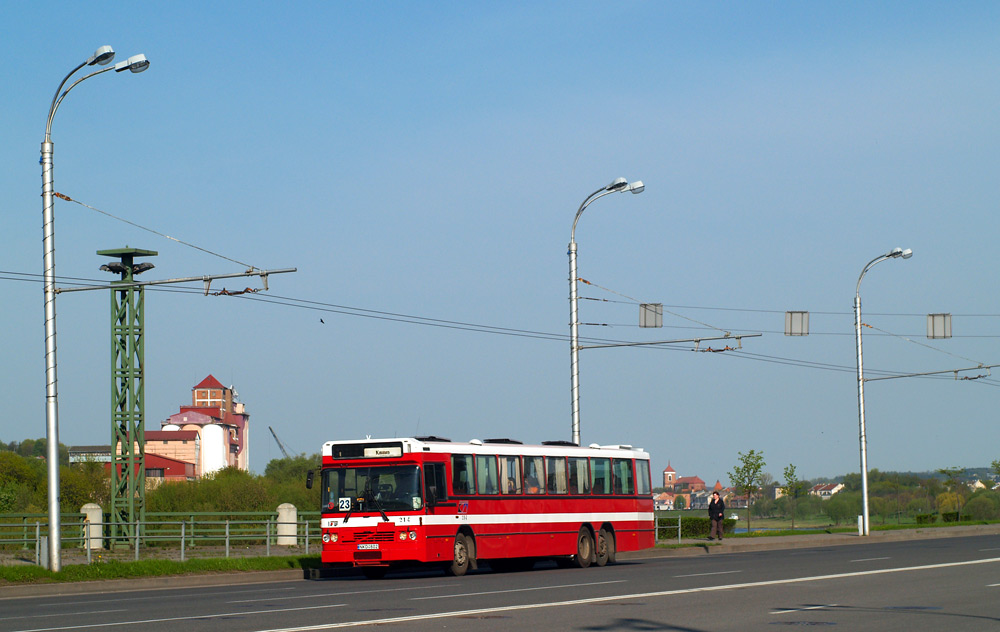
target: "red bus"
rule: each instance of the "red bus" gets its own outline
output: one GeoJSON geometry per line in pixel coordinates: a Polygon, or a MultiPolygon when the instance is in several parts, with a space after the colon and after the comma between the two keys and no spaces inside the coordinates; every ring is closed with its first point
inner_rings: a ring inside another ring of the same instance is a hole
{"type": "Polygon", "coordinates": [[[507,438],[462,443],[434,437],[326,442],[322,452],[322,563],[325,568],[358,567],[370,578],[382,577],[391,567],[418,564],[434,564],[459,577],[485,559],[494,570],[528,569],[540,558],[555,558],[557,562],[582,567],[613,563],[617,552],[654,547],[654,516],[648,452],[625,445],[580,447],[563,441],[528,446],[507,438]]]}

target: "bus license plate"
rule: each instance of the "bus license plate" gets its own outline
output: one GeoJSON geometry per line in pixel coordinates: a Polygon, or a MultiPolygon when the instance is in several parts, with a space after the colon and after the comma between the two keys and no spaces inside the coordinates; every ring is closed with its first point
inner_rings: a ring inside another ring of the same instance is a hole
{"type": "Polygon", "coordinates": [[[358,550],[379,550],[379,543],[363,543],[358,545],[358,550]]]}

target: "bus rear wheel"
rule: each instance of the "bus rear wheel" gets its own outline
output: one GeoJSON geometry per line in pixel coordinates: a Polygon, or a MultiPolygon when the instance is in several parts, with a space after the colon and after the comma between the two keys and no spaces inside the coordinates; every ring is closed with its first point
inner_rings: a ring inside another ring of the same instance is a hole
{"type": "Polygon", "coordinates": [[[579,568],[586,568],[590,566],[594,553],[594,542],[590,532],[586,527],[582,527],[578,534],[578,543],[577,552],[573,563],[579,568]]]}
{"type": "Polygon", "coordinates": [[[597,544],[596,560],[595,561],[598,567],[602,567],[609,563],[613,563],[615,558],[615,547],[614,536],[603,527],[599,532],[597,544]]]}
{"type": "Polygon", "coordinates": [[[454,553],[453,562],[446,569],[448,574],[454,576],[464,576],[468,571],[470,564],[470,547],[467,539],[464,534],[459,534],[455,536],[454,547],[454,553]]]}

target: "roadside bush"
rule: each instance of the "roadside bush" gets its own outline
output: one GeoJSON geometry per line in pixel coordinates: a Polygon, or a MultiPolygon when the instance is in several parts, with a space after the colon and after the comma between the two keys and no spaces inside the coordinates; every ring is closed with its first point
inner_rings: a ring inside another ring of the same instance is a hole
{"type": "Polygon", "coordinates": [[[926,513],[924,514],[917,514],[915,517],[916,522],[918,525],[935,523],[937,519],[937,514],[932,514],[926,513]]]}
{"type": "Polygon", "coordinates": [[[948,512],[941,512],[942,521],[947,523],[950,522],[959,522],[959,511],[950,511],[948,512]]]}
{"type": "MultiPolygon", "coordinates": [[[[683,516],[681,519],[681,538],[708,538],[711,528],[711,523],[710,518],[690,516],[683,516]]],[[[676,538],[676,526],[664,526],[661,524],[658,529],[658,540],[668,540],[676,538]]],[[[723,529],[724,533],[731,534],[734,530],[737,521],[730,519],[723,519],[723,529]]],[[[668,524],[673,525],[673,521],[668,521],[668,524]]]]}
{"type": "Polygon", "coordinates": [[[991,520],[1000,517],[1000,507],[990,496],[984,495],[979,495],[969,500],[965,505],[963,513],[965,518],[980,521],[991,520]]]}

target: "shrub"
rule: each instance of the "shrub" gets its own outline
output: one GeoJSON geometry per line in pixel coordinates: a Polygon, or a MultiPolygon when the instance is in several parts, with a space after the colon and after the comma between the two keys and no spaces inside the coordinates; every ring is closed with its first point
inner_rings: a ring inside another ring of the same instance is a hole
{"type": "MultiPolygon", "coordinates": [[[[707,538],[711,529],[711,522],[709,518],[689,516],[683,516],[681,519],[681,538],[707,538]]],[[[672,520],[659,525],[657,536],[659,540],[668,540],[676,538],[676,528],[675,524],[672,520]]],[[[723,529],[724,533],[732,533],[735,527],[737,520],[727,519],[723,519],[723,529]]]]}
{"type": "Polygon", "coordinates": [[[947,523],[948,522],[959,522],[959,511],[950,511],[948,512],[941,512],[942,521],[947,523]]]}
{"type": "Polygon", "coordinates": [[[988,495],[980,495],[973,498],[966,503],[964,510],[965,517],[969,519],[982,521],[994,519],[1000,517],[1000,506],[988,495]]]}
{"type": "Polygon", "coordinates": [[[937,519],[937,514],[932,514],[927,513],[923,514],[917,514],[915,517],[917,525],[926,524],[930,524],[935,523],[937,519]]]}

